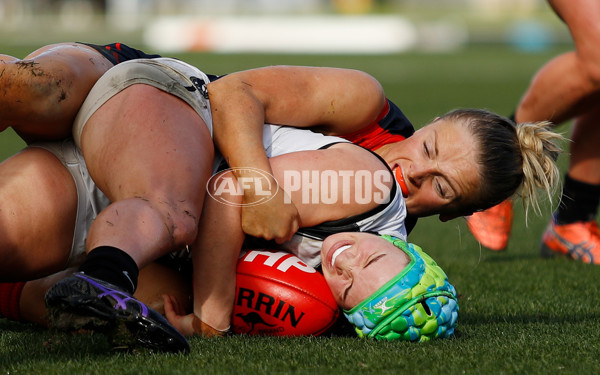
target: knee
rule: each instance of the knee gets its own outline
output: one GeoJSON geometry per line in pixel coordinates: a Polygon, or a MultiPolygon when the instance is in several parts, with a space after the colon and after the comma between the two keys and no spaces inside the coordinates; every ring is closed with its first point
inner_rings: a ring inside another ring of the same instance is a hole
{"type": "Polygon", "coordinates": [[[130,198],[118,200],[103,210],[93,222],[87,238],[86,244],[89,249],[108,244],[123,249],[129,249],[133,254],[139,249],[144,250],[150,248],[164,254],[192,244],[196,237],[198,230],[198,220],[200,210],[196,207],[171,200],[161,199],[145,196],[138,196],[130,198]]]}
{"type": "Polygon", "coordinates": [[[198,226],[201,209],[202,208],[179,202],[172,204],[166,204],[166,212],[162,213],[164,220],[167,224],[173,243],[176,248],[180,248],[184,246],[192,244],[196,238],[198,231],[198,226]]]}

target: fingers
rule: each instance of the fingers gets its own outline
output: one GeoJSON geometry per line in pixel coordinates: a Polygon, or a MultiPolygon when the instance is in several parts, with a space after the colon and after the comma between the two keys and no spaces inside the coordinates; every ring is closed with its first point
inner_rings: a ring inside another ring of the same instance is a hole
{"type": "Polygon", "coordinates": [[[297,231],[298,231],[299,227],[299,222],[297,218],[293,218],[290,222],[288,231],[284,232],[282,232],[278,235],[274,236],[274,239],[277,244],[282,244],[290,240],[297,231]]]}
{"type": "Polygon", "coordinates": [[[182,334],[185,336],[192,336],[194,333],[194,328],[192,324],[194,315],[192,314],[188,314],[186,315],[181,304],[173,296],[163,295],[163,299],[165,308],[165,315],[169,323],[182,334]]]}
{"type": "Polygon", "coordinates": [[[245,233],[254,237],[261,238],[268,240],[274,240],[280,244],[290,240],[300,227],[301,220],[297,209],[293,202],[287,201],[283,192],[272,199],[262,204],[253,206],[246,206],[242,208],[242,228],[245,233]]]}
{"type": "Polygon", "coordinates": [[[169,314],[174,320],[187,314],[183,304],[178,301],[174,296],[170,296],[165,294],[163,297],[165,312],[165,314],[169,320],[169,314]]]}
{"type": "Polygon", "coordinates": [[[171,297],[163,293],[162,297],[164,303],[165,315],[170,323],[173,324],[173,320],[176,319],[177,315],[178,315],[176,311],[173,303],[171,297]]]}

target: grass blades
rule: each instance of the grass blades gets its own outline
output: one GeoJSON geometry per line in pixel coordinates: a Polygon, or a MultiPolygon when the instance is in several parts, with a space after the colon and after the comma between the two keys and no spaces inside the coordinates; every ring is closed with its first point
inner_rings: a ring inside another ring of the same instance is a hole
{"type": "MultiPolygon", "coordinates": [[[[73,335],[48,331],[37,327],[0,320],[0,374],[322,374],[414,374],[579,374],[596,373],[600,367],[600,296],[597,291],[600,284],[600,268],[563,259],[540,259],[539,240],[553,209],[547,204],[543,217],[530,216],[526,227],[522,210],[517,200],[512,236],[505,252],[495,253],[480,247],[471,235],[462,218],[443,224],[435,218],[422,219],[409,238],[431,255],[446,272],[459,293],[460,313],[455,339],[416,344],[401,342],[388,343],[344,337],[290,338],[230,337],[223,339],[191,339],[191,352],[188,356],[117,352],[110,349],[104,336],[85,333],[73,335]]],[[[564,51],[568,46],[537,54],[523,54],[504,47],[475,46],[456,52],[444,54],[415,53],[384,56],[313,56],[180,54],[175,56],[200,67],[208,73],[222,74],[236,70],[276,64],[286,64],[347,67],[365,70],[381,81],[388,95],[418,127],[439,115],[460,106],[485,108],[507,115],[511,114],[535,71],[552,56],[564,51]]],[[[0,151],[5,158],[23,146],[13,133],[5,132],[0,137],[0,151]]],[[[567,159],[564,154],[559,161],[564,171],[567,159]]],[[[568,124],[558,128],[568,133],[568,124]]]]}

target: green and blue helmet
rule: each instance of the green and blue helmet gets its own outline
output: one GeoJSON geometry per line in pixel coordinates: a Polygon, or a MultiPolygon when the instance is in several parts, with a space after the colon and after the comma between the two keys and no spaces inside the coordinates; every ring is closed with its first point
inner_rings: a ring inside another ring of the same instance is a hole
{"type": "Polygon", "coordinates": [[[448,338],[453,335],[458,316],[459,309],[455,288],[448,281],[445,272],[437,265],[433,259],[417,246],[388,235],[382,237],[404,251],[410,257],[410,262],[403,271],[384,285],[372,295],[350,310],[344,310],[344,315],[354,327],[359,337],[366,337],[384,340],[426,341],[435,338],[448,338]]]}

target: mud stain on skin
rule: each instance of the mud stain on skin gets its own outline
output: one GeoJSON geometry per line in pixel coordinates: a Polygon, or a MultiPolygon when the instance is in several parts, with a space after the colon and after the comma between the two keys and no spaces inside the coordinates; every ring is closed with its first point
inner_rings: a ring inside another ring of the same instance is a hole
{"type": "Polygon", "coordinates": [[[32,75],[38,77],[38,76],[42,76],[45,74],[43,70],[35,67],[39,64],[31,60],[23,60],[21,61],[15,62],[19,69],[29,69],[32,75]]]}
{"type": "Polygon", "coordinates": [[[35,62],[31,60],[21,60],[16,62],[16,65],[21,68],[33,67],[35,66],[35,62]]]}
{"type": "Polygon", "coordinates": [[[197,217],[190,212],[191,211],[185,210],[184,212],[187,216],[191,217],[196,223],[198,221],[197,217]]]}
{"type": "Polygon", "coordinates": [[[56,84],[57,87],[60,91],[58,98],[58,103],[59,103],[67,99],[67,93],[62,87],[62,80],[59,80],[56,84]]]}

